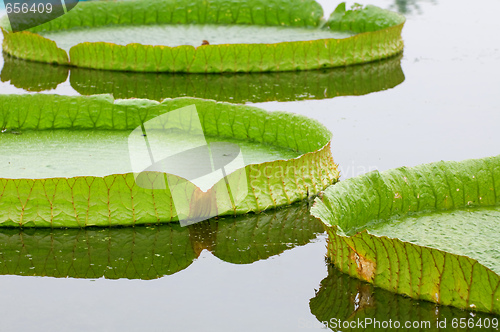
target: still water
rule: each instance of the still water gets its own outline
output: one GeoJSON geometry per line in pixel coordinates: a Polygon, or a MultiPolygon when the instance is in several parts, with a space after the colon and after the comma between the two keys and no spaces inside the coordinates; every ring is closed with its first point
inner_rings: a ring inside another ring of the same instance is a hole
{"type": "MultiPolygon", "coordinates": [[[[299,205],[287,209],[220,223],[208,222],[195,228],[164,227],[116,233],[96,230],[63,233],[1,231],[0,331],[38,330],[67,331],[305,331],[324,330],[319,321],[364,316],[380,319],[434,319],[438,317],[471,317],[468,313],[414,301],[380,291],[340,274],[325,264],[326,238],[317,222],[307,217],[307,206],[299,205]],[[171,242],[154,242],[167,234],[171,242]]],[[[500,22],[497,18],[500,1],[486,0],[475,6],[467,1],[434,0],[422,1],[383,0],[371,2],[382,7],[405,12],[407,20],[403,33],[405,49],[402,57],[375,64],[321,72],[201,77],[138,74],[134,85],[132,74],[110,74],[91,71],[69,71],[60,68],[1,59],[0,93],[54,93],[70,95],[112,92],[116,98],[137,97],[159,98],[186,95],[229,101],[251,103],[268,110],[282,110],[299,113],[319,120],[333,132],[333,154],[344,179],[375,169],[383,170],[404,165],[409,166],[440,160],[461,160],[499,154],[500,101],[497,94],[500,83],[500,22]]],[[[328,14],[337,4],[320,0],[328,14]]]]}

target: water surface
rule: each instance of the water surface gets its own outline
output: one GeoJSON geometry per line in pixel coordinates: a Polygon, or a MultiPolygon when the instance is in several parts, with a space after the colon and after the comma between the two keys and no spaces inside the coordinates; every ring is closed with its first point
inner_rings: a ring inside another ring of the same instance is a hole
{"type": "MultiPolygon", "coordinates": [[[[401,63],[405,79],[391,89],[372,90],[370,95],[320,98],[298,101],[258,103],[264,109],[296,112],[319,120],[333,132],[332,150],[335,161],[340,164],[343,179],[375,169],[383,170],[405,165],[410,166],[440,160],[461,160],[499,154],[500,130],[500,100],[498,96],[500,61],[500,40],[497,36],[500,26],[497,16],[500,6],[498,1],[488,0],[475,7],[469,1],[402,1],[382,0],[373,3],[384,8],[409,10],[403,34],[405,49],[401,63]]],[[[337,312],[342,310],[354,312],[356,294],[363,294],[363,283],[354,284],[360,291],[344,296],[336,291],[320,294],[337,295],[339,300],[320,301],[328,306],[329,313],[321,314],[309,305],[310,300],[317,297],[316,290],[322,288],[319,283],[329,275],[324,261],[326,237],[321,233],[312,242],[248,264],[235,264],[220,259],[208,250],[204,250],[189,267],[175,274],[152,280],[137,280],[81,279],[7,275],[0,277],[0,319],[0,329],[9,331],[42,330],[65,331],[132,331],[155,330],[200,331],[325,331],[319,321],[334,316],[343,319],[337,312]]],[[[426,317],[436,310],[435,306],[425,306],[412,301],[404,308],[416,308],[407,314],[408,320],[423,316],[419,312],[426,309],[426,317]]],[[[54,88],[42,92],[72,95],[79,94],[66,79],[54,88]]],[[[0,84],[0,93],[32,93],[5,82],[0,84]]],[[[382,308],[394,308],[379,301],[379,317],[394,318],[392,312],[382,308]]],[[[327,13],[335,8],[336,3],[320,0],[327,13]]],[[[453,317],[471,317],[468,313],[453,310],[453,317]]],[[[285,100],[275,97],[270,97],[265,100],[285,100]]],[[[127,97],[132,97],[129,84],[127,97]]]]}

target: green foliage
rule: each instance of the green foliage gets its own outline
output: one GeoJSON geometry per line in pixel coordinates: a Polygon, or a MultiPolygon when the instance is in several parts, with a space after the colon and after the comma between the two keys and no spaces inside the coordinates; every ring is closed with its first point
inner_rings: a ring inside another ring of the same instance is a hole
{"type": "Polygon", "coordinates": [[[69,68],[65,66],[61,66],[39,62],[28,61],[14,58],[5,54],[4,57],[4,64],[0,76],[2,82],[10,82],[11,85],[31,92],[32,91],[38,92],[56,89],[58,85],[68,80],[69,68]]]}
{"type": "Polygon", "coordinates": [[[231,222],[218,222],[216,245],[211,250],[213,254],[222,260],[236,264],[247,264],[270,257],[299,245],[307,244],[311,240],[315,238],[317,233],[324,233],[323,223],[310,215],[309,210],[310,206],[308,201],[293,204],[290,208],[284,208],[254,215],[240,216],[241,221],[231,222]]]}
{"type": "MultiPolygon", "coordinates": [[[[358,230],[369,229],[376,224],[387,223],[398,217],[413,216],[455,209],[494,206],[500,203],[500,156],[459,162],[440,162],[409,168],[404,167],[380,173],[376,171],[341,183],[326,189],[322,199],[317,201],[311,212],[326,224],[330,238],[329,243],[329,256],[334,264],[342,271],[372,283],[376,286],[415,298],[463,308],[500,314],[500,276],[474,259],[436,249],[437,244],[430,247],[402,241],[397,238],[379,237],[364,231],[348,236],[358,230]]],[[[477,227],[477,232],[481,233],[481,223],[477,227]]]]}
{"type": "MultiPolygon", "coordinates": [[[[147,100],[134,100],[114,101],[110,96],[74,97],[51,95],[5,95],[0,97],[0,126],[4,131],[1,135],[29,130],[114,130],[129,131],[160,115],[190,105],[196,105],[205,136],[217,137],[277,146],[292,150],[302,154],[298,158],[247,165],[242,171],[229,174],[227,180],[240,181],[240,177],[247,176],[248,192],[243,200],[237,204],[222,202],[224,209],[218,215],[231,215],[255,212],[290,204],[315,194],[337,181],[339,174],[331,156],[330,143],[331,133],[319,123],[301,116],[283,112],[269,112],[253,107],[190,98],[168,99],[160,103],[147,100]]],[[[138,186],[133,173],[102,176],[84,176],[31,179],[0,178],[0,208],[4,211],[0,215],[0,226],[47,227],[73,227],[130,225],[160,223],[178,220],[177,211],[173,208],[171,191],[160,189],[148,189],[138,186]]],[[[185,182],[185,195],[189,198],[199,194],[199,188],[190,182],[185,182]]],[[[148,172],[148,180],[154,181],[165,174],[157,172],[148,172]]],[[[213,186],[214,193],[220,185],[225,187],[226,181],[222,179],[213,186]]],[[[196,201],[192,202],[188,199],[185,208],[196,208],[196,201]]],[[[172,176],[172,181],[185,181],[180,178],[172,176]]]]}

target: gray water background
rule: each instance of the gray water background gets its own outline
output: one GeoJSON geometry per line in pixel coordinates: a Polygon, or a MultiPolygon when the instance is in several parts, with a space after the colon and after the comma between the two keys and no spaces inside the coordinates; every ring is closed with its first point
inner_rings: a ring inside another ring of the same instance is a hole
{"type": "MultiPolygon", "coordinates": [[[[499,1],[489,0],[474,2],[459,0],[411,1],[407,2],[384,0],[369,3],[395,10],[407,9],[407,22],[403,31],[405,47],[402,65],[406,80],[393,89],[363,96],[341,97],[327,100],[292,102],[270,102],[255,105],[268,110],[284,110],[302,114],[319,120],[334,133],[332,151],[336,162],[340,164],[343,179],[361,174],[372,169],[383,170],[404,165],[409,166],[440,160],[461,160],[499,154],[500,130],[500,40],[499,1]]],[[[190,267],[181,272],[152,281],[132,280],[109,280],[61,279],[38,277],[0,276],[0,331],[234,331],[306,331],[323,330],[315,317],[310,313],[309,302],[327,272],[324,260],[326,237],[320,234],[315,242],[245,266],[223,262],[205,250],[190,267]]],[[[55,90],[43,92],[71,95],[78,95],[66,81],[55,90]]],[[[6,83],[0,83],[0,93],[27,93],[6,83]]],[[[319,0],[328,14],[337,4],[327,0],[319,0]]]]}

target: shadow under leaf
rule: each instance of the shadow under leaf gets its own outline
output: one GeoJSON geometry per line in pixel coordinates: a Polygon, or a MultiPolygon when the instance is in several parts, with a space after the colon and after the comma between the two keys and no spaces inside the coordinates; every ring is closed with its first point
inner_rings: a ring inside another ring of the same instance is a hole
{"type": "Polygon", "coordinates": [[[4,65],[0,74],[1,82],[8,82],[15,87],[31,92],[38,92],[56,89],[58,85],[64,82],[68,79],[69,71],[69,67],[37,62],[23,60],[15,58],[4,53],[4,65]]]}
{"type": "Polygon", "coordinates": [[[247,264],[279,254],[296,246],[305,245],[324,231],[321,222],[309,215],[309,200],[284,208],[257,214],[253,214],[209,220],[183,228],[177,223],[124,228],[56,229],[0,229],[0,275],[38,276],[82,278],[94,279],[103,277],[109,279],[153,279],[179,272],[192,264],[204,249],[211,251],[214,255],[225,261],[238,264],[247,264]]]}

